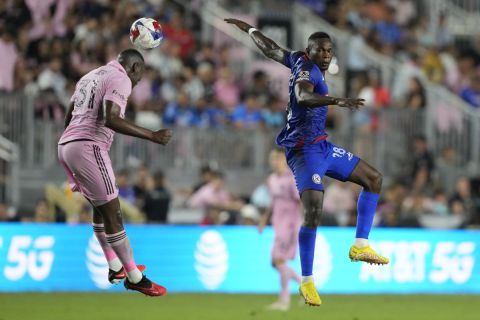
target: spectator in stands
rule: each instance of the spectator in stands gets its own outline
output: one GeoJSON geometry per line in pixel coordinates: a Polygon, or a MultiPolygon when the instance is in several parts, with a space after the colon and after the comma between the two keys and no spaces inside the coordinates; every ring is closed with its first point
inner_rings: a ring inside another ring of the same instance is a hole
{"type": "Polygon", "coordinates": [[[224,212],[237,211],[243,206],[243,201],[234,199],[227,189],[225,185],[223,173],[215,170],[212,174],[211,181],[192,194],[188,201],[189,207],[206,210],[204,218],[201,223],[202,225],[217,224],[223,224],[232,219],[230,214],[224,212]]]}
{"type": "Polygon", "coordinates": [[[146,165],[142,165],[137,168],[135,176],[135,182],[133,186],[134,193],[135,197],[135,203],[137,207],[142,208],[144,205],[147,195],[154,187],[154,179],[150,173],[149,169],[146,165]]]}
{"type": "Polygon", "coordinates": [[[154,185],[153,189],[149,191],[146,195],[144,204],[143,209],[146,215],[147,223],[162,223],[164,224],[168,222],[168,215],[171,199],[170,193],[165,186],[165,182],[164,175],[162,171],[157,171],[154,175],[154,185]]]}
{"type": "Polygon", "coordinates": [[[230,117],[232,124],[237,128],[247,128],[252,129],[262,127],[263,121],[259,107],[257,97],[252,94],[248,94],[245,98],[245,102],[240,104],[236,106],[230,117]]]}
{"type": "Polygon", "coordinates": [[[207,184],[211,182],[214,174],[214,170],[208,165],[204,165],[200,168],[199,173],[199,181],[194,185],[192,193],[194,193],[207,184]]]}
{"type": "Polygon", "coordinates": [[[459,177],[455,184],[455,192],[450,199],[450,207],[455,214],[459,214],[464,215],[466,223],[472,223],[475,219],[477,214],[478,206],[474,198],[470,178],[463,176],[459,177]]]}
{"type": "Polygon", "coordinates": [[[438,185],[445,189],[445,190],[448,195],[452,195],[454,193],[457,180],[460,177],[463,170],[462,168],[458,166],[456,152],[454,148],[450,147],[445,147],[442,151],[439,158],[436,160],[435,171],[436,180],[438,183],[438,185]]]}
{"type": "Polygon", "coordinates": [[[368,45],[367,44],[366,39],[369,37],[370,31],[366,26],[361,26],[358,29],[353,27],[353,35],[349,43],[347,54],[347,69],[345,79],[345,84],[346,96],[356,96],[360,90],[361,83],[368,77],[369,64],[366,55],[368,45]]]}
{"type": "Polygon", "coordinates": [[[214,86],[215,92],[215,98],[218,102],[220,106],[226,109],[231,109],[238,104],[239,100],[239,87],[235,80],[234,76],[231,69],[227,67],[221,67],[218,73],[218,78],[215,82],[214,86]]]}
{"type": "Polygon", "coordinates": [[[13,35],[16,33],[11,29],[12,27],[5,24],[2,26],[0,26],[0,71],[0,92],[4,91],[9,92],[14,89],[14,83],[15,65],[18,58],[18,53],[14,42],[13,35]]]}
{"type": "Polygon", "coordinates": [[[135,191],[133,187],[130,182],[130,173],[128,169],[122,169],[117,172],[116,177],[116,184],[118,188],[119,197],[131,204],[135,204],[136,199],[135,195],[135,191]]]}
{"type": "Polygon", "coordinates": [[[470,86],[465,87],[461,92],[461,97],[473,107],[476,108],[480,108],[480,75],[479,73],[475,73],[471,78],[471,82],[470,86]]]}
{"type": "Polygon", "coordinates": [[[430,204],[430,210],[429,210],[432,214],[440,216],[445,216],[449,215],[449,209],[448,196],[444,190],[442,189],[436,189],[433,196],[432,201],[430,204]]]}
{"type": "Polygon", "coordinates": [[[333,180],[325,190],[325,194],[323,202],[324,213],[324,217],[322,217],[322,225],[330,225],[334,226],[339,225],[343,226],[347,225],[351,211],[355,211],[356,207],[356,200],[355,193],[351,184],[339,182],[340,181],[333,180]]]}
{"type": "Polygon", "coordinates": [[[433,157],[428,149],[426,139],[423,135],[417,135],[413,141],[412,173],[411,176],[412,192],[417,193],[423,192],[431,185],[432,179],[432,173],[435,167],[435,163],[433,157]]]}
{"type": "Polygon", "coordinates": [[[258,102],[261,107],[265,107],[274,96],[271,90],[269,78],[266,72],[262,70],[256,70],[252,75],[252,80],[246,90],[247,95],[253,95],[257,97],[258,102]]]}
{"type": "Polygon", "coordinates": [[[272,99],[267,102],[266,106],[262,108],[261,113],[261,117],[266,127],[272,128],[276,128],[284,126],[286,121],[285,103],[278,98],[272,97],[272,99]]]}
{"type": "Polygon", "coordinates": [[[402,32],[399,26],[395,21],[395,9],[391,7],[387,9],[386,19],[382,21],[377,22],[375,26],[376,38],[379,43],[381,52],[387,54],[392,54],[399,44],[402,36],[402,32]]]}
{"type": "Polygon", "coordinates": [[[406,188],[402,185],[398,183],[394,183],[387,188],[386,188],[383,199],[378,207],[378,226],[385,227],[395,227],[399,225],[400,221],[400,215],[403,203],[405,199],[407,193],[406,188]]]}
{"type": "Polygon", "coordinates": [[[178,44],[180,49],[179,56],[180,54],[180,58],[184,59],[191,56],[195,47],[195,40],[191,31],[184,23],[185,19],[184,13],[178,10],[172,14],[170,23],[163,25],[163,31],[166,38],[178,44]]]}
{"type": "Polygon", "coordinates": [[[3,202],[0,202],[0,222],[13,222],[17,220],[14,215],[12,218],[12,215],[7,204],[3,202]]]}
{"type": "Polygon", "coordinates": [[[41,223],[46,222],[55,222],[55,213],[49,209],[48,203],[45,199],[41,199],[36,203],[34,215],[34,221],[37,222],[41,223]]]}
{"type": "Polygon", "coordinates": [[[427,106],[426,93],[424,87],[421,82],[419,78],[413,76],[408,82],[408,89],[406,93],[405,98],[400,100],[396,104],[401,108],[407,108],[413,110],[418,110],[423,109],[427,106]]]}
{"type": "Polygon", "coordinates": [[[164,125],[171,126],[176,126],[183,127],[192,126],[194,122],[194,109],[192,105],[186,92],[179,92],[176,98],[176,102],[170,102],[166,107],[163,116],[163,121],[164,125]]]}

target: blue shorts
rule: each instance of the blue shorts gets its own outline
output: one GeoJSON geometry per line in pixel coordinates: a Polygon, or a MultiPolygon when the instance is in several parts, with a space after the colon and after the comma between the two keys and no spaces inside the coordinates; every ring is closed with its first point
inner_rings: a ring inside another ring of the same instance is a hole
{"type": "Polygon", "coordinates": [[[286,156],[288,164],[294,175],[296,180],[296,184],[299,194],[308,189],[324,191],[323,178],[326,174],[329,177],[342,181],[347,181],[360,159],[360,158],[342,148],[324,140],[319,143],[308,145],[298,148],[286,148],[286,156]]]}

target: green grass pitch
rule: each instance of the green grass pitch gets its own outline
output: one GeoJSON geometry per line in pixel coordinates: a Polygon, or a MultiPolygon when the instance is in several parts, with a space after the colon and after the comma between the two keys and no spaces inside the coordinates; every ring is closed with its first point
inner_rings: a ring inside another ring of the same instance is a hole
{"type": "Polygon", "coordinates": [[[264,307],[275,300],[275,296],[267,295],[205,294],[172,294],[158,298],[146,297],[136,293],[1,293],[0,298],[0,320],[128,320],[238,320],[283,319],[300,320],[315,319],[380,320],[459,320],[480,319],[480,296],[468,295],[322,295],[323,305],[319,307],[308,307],[301,304],[298,296],[292,296],[292,307],[288,312],[266,311],[264,307]]]}

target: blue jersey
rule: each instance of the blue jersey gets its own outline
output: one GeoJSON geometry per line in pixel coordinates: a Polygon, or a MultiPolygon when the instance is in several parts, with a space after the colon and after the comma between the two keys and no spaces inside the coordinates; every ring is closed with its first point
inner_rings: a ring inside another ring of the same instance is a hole
{"type": "Polygon", "coordinates": [[[297,81],[309,81],[314,87],[314,92],[323,95],[328,95],[328,89],[324,76],[317,65],[308,58],[304,52],[297,51],[295,52],[290,52],[286,54],[284,64],[291,69],[291,74],[289,82],[289,101],[287,111],[287,122],[285,127],[278,136],[276,141],[279,146],[292,148],[316,143],[326,139],[325,126],[328,109],[328,106],[306,107],[299,105],[295,96],[294,88],[297,81]]]}

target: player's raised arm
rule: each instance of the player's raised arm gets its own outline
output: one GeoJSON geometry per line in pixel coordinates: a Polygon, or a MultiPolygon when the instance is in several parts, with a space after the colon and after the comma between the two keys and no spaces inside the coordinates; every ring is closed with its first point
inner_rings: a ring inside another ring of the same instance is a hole
{"type": "Polygon", "coordinates": [[[104,100],[104,112],[105,126],[119,133],[140,138],[154,142],[162,145],[166,145],[169,141],[172,135],[172,131],[168,129],[164,129],[156,131],[152,131],[142,127],[140,127],[126,120],[121,117],[121,110],[120,106],[113,102],[109,100],[104,100]]]}
{"type": "Polygon", "coordinates": [[[305,81],[297,81],[295,85],[295,94],[298,104],[305,107],[319,107],[327,105],[337,105],[341,107],[345,107],[350,109],[355,110],[364,105],[364,99],[338,98],[333,97],[329,96],[325,96],[314,92],[314,86],[311,82],[305,81]]]}
{"type": "Polygon", "coordinates": [[[285,56],[289,51],[281,47],[271,39],[262,34],[261,32],[249,24],[243,21],[236,19],[228,18],[224,19],[227,23],[232,24],[236,26],[241,30],[249,34],[258,48],[262,51],[265,56],[285,65],[285,56]]]}

